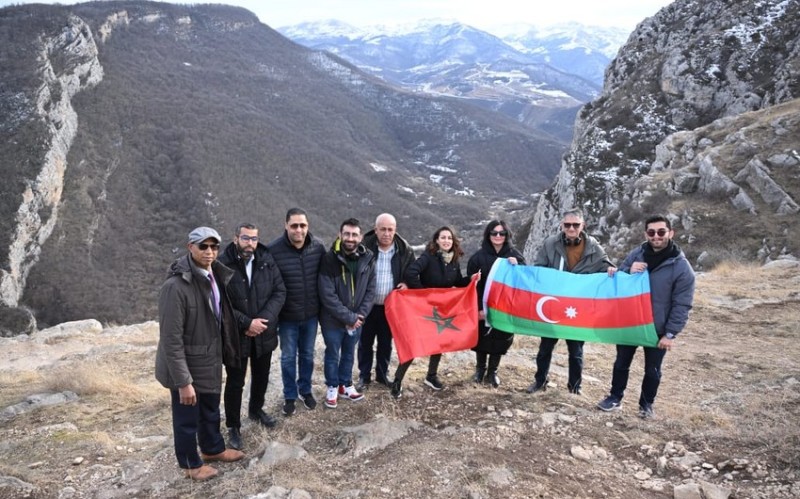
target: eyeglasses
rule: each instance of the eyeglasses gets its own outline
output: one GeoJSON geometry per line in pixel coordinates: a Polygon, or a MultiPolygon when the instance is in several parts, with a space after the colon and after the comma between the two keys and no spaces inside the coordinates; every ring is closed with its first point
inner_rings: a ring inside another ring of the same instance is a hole
{"type": "Polygon", "coordinates": [[[292,229],[296,230],[300,228],[302,228],[304,229],[308,227],[308,224],[304,223],[293,223],[288,226],[292,229]]]}
{"type": "Polygon", "coordinates": [[[504,230],[502,231],[493,231],[489,232],[489,235],[492,237],[502,236],[503,237],[507,236],[508,232],[504,230]]]}
{"type": "Polygon", "coordinates": [[[201,251],[205,251],[210,248],[213,251],[218,251],[221,245],[217,244],[213,244],[201,243],[196,245],[201,251]]]}
{"type": "Polygon", "coordinates": [[[243,241],[247,242],[250,241],[254,242],[258,242],[259,238],[258,236],[239,235],[238,238],[243,241]]]}
{"type": "Polygon", "coordinates": [[[582,223],[565,223],[567,222],[563,223],[563,227],[566,229],[572,228],[575,229],[579,229],[582,223]]]}
{"type": "Polygon", "coordinates": [[[652,237],[656,236],[657,234],[660,238],[661,237],[665,236],[669,231],[670,230],[663,228],[657,229],[659,230],[650,229],[646,231],[647,236],[652,237]]]}

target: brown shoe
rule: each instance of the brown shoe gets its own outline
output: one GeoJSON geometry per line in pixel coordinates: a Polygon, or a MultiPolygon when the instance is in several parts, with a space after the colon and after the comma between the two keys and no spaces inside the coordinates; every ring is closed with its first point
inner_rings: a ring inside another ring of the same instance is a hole
{"type": "Polygon", "coordinates": [[[196,481],[204,481],[215,477],[219,474],[218,470],[210,466],[204,464],[197,468],[190,469],[186,469],[185,472],[186,477],[192,479],[196,481]]]}
{"type": "Polygon", "coordinates": [[[222,452],[217,454],[211,455],[201,454],[202,459],[206,462],[233,462],[238,461],[244,458],[244,453],[238,450],[232,449],[226,449],[222,452]]]}

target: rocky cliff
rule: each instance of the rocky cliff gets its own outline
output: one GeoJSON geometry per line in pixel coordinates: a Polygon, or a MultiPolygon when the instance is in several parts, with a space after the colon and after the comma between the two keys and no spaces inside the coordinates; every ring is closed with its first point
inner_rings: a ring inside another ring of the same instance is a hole
{"type": "Polygon", "coordinates": [[[800,252],[797,213],[800,196],[800,171],[797,115],[800,90],[800,5],[797,1],[715,0],[708,1],[678,0],[639,25],[607,70],[602,96],[583,108],[576,123],[575,138],[554,184],[542,197],[532,215],[532,230],[525,249],[530,258],[545,237],[555,230],[562,210],[575,206],[585,209],[590,231],[606,243],[610,253],[617,258],[643,239],[641,222],[649,213],[666,212],[676,225],[678,239],[693,263],[701,267],[727,257],[767,260],[800,252]]]}

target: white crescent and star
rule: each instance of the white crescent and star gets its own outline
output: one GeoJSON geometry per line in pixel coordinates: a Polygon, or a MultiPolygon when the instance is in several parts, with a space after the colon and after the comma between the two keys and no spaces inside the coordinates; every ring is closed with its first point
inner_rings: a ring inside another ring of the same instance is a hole
{"type": "Polygon", "coordinates": [[[543,308],[544,304],[549,301],[553,300],[558,301],[558,299],[552,296],[542,296],[537,302],[536,306],[536,310],[537,314],[542,321],[552,324],[558,323],[560,321],[555,321],[550,319],[544,315],[543,308]]]}

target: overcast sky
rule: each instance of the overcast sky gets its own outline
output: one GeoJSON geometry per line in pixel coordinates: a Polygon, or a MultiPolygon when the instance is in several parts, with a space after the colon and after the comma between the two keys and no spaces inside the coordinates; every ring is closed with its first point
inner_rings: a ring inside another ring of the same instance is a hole
{"type": "MultiPolygon", "coordinates": [[[[274,28],[309,21],[337,19],[358,27],[379,24],[398,24],[429,18],[453,19],[483,29],[516,23],[523,23],[541,26],[570,21],[574,21],[589,25],[621,27],[632,30],[642,20],[653,15],[673,0],[429,0],[249,0],[215,2],[241,6],[254,12],[262,22],[274,28]]],[[[35,1],[0,0],[0,6],[21,3],[33,3],[35,1]]],[[[78,3],[70,0],[60,0],[62,4],[78,3]]],[[[56,3],[39,0],[34,3],[56,3]]],[[[178,3],[203,3],[199,2],[173,2],[178,3]]]]}

